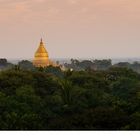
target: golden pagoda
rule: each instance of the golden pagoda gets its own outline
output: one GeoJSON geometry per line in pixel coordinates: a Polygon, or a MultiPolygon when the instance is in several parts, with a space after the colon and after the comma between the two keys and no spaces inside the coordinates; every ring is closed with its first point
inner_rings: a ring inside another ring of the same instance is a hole
{"type": "Polygon", "coordinates": [[[46,50],[43,42],[41,38],[40,44],[36,52],[34,57],[33,64],[35,67],[46,67],[50,65],[54,65],[53,64],[49,59],[49,56],[47,50],[46,50]]]}

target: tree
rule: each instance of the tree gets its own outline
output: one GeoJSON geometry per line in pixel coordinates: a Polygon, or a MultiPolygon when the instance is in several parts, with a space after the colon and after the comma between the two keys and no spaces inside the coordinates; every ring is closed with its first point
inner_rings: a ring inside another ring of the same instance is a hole
{"type": "Polygon", "coordinates": [[[61,67],[57,67],[49,66],[47,67],[46,67],[44,71],[47,73],[52,74],[58,77],[63,77],[63,74],[60,68],[61,67]]]}
{"type": "Polygon", "coordinates": [[[117,96],[122,98],[125,99],[134,98],[132,97],[136,96],[136,94],[139,90],[140,92],[140,83],[136,80],[135,80],[128,78],[122,78],[118,80],[112,84],[112,93],[117,96]]]}
{"type": "Polygon", "coordinates": [[[105,70],[109,69],[112,65],[112,63],[111,59],[106,59],[102,60],[94,60],[93,62],[97,69],[100,70],[105,70]]]}
{"type": "Polygon", "coordinates": [[[3,60],[1,57],[0,62],[0,66],[3,65],[1,66],[6,66],[8,62],[7,63],[7,59],[3,58],[3,60]]]}
{"type": "Polygon", "coordinates": [[[62,95],[62,98],[65,104],[69,104],[67,105],[71,104],[72,100],[71,93],[72,87],[72,83],[69,81],[65,79],[64,80],[60,80],[59,85],[60,83],[62,95]]]}
{"type": "Polygon", "coordinates": [[[62,71],[61,72],[59,68],[49,67],[47,68],[43,68],[42,67],[43,71],[36,70],[14,69],[6,70],[0,72],[0,129],[3,130],[70,130],[140,130],[139,123],[140,114],[139,110],[140,106],[140,74],[136,73],[132,69],[116,67],[112,67],[106,70],[95,70],[85,71],[87,70],[78,71],[72,70],[74,71],[62,71]],[[62,73],[62,77],[58,74],[62,73]]]}
{"type": "Polygon", "coordinates": [[[33,62],[31,62],[27,60],[23,60],[18,63],[18,64],[20,67],[21,68],[25,70],[34,70],[35,68],[32,63],[33,62]]]}

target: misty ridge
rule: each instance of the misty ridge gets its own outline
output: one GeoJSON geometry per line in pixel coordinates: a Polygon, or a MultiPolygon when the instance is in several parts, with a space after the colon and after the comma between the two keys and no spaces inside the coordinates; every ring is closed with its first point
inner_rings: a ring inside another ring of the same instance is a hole
{"type": "MultiPolygon", "coordinates": [[[[135,71],[136,72],[140,73],[140,58],[125,58],[107,59],[83,59],[85,58],[77,59],[59,58],[55,58],[51,60],[55,61],[58,65],[59,64],[60,67],[64,67],[65,69],[66,70],[71,69],[76,71],[80,71],[89,69],[94,70],[107,70],[112,67],[119,67],[131,69],[135,71]]],[[[15,66],[15,65],[19,65],[21,68],[31,70],[35,69],[35,68],[32,63],[32,61],[31,59],[25,60],[27,59],[11,59],[1,58],[0,61],[0,70],[9,69],[15,66]]]]}

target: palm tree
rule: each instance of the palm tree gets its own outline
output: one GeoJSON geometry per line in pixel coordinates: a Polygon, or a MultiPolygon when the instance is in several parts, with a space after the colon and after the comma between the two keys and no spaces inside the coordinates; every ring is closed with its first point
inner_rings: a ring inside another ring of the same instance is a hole
{"type": "Polygon", "coordinates": [[[62,97],[63,100],[65,104],[71,104],[72,100],[71,94],[72,88],[72,83],[66,79],[62,80],[59,82],[59,83],[61,87],[62,97]]]}

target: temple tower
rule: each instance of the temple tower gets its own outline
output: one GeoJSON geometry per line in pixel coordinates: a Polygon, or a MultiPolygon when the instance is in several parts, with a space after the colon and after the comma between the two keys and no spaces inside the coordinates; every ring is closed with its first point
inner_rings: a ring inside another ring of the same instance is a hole
{"type": "Polygon", "coordinates": [[[41,38],[40,44],[34,56],[33,65],[37,67],[46,67],[52,64],[50,64],[49,56],[47,50],[46,50],[43,42],[41,38]]]}

